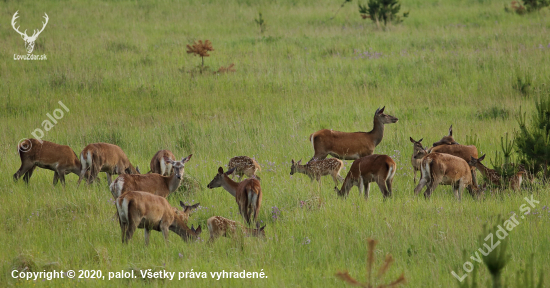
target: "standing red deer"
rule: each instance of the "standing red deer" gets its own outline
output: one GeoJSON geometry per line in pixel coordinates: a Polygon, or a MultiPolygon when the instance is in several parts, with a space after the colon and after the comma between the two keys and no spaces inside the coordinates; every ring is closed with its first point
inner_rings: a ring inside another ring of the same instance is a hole
{"type": "Polygon", "coordinates": [[[348,173],[340,190],[335,186],[335,190],[339,196],[347,197],[350,191],[353,186],[358,186],[360,194],[364,192],[366,201],[369,197],[370,185],[371,182],[376,182],[378,185],[382,193],[384,198],[391,197],[392,193],[392,183],[396,170],[396,164],[392,158],[386,155],[373,154],[368,156],[363,157],[354,161],[348,173]]]}
{"type": "Polygon", "coordinates": [[[477,185],[473,184],[470,166],[461,158],[448,154],[432,152],[424,156],[419,153],[417,157],[422,159],[421,168],[421,179],[414,191],[416,195],[421,191],[424,186],[428,186],[424,194],[425,198],[428,199],[439,184],[452,186],[455,196],[461,201],[462,190],[466,187],[469,189],[473,197],[478,190],[477,185]]]}
{"type": "Polygon", "coordinates": [[[423,153],[423,156],[427,154],[422,146],[421,141],[422,143],[423,138],[418,141],[416,141],[411,137],[410,136],[410,140],[413,144],[413,153],[411,159],[411,163],[413,167],[414,183],[416,183],[416,171],[420,171],[422,158],[418,159],[414,157],[419,153],[423,153]]]}
{"type": "Polygon", "coordinates": [[[261,180],[259,176],[256,175],[256,172],[261,171],[260,165],[253,159],[247,156],[238,156],[230,159],[228,165],[228,171],[235,167],[232,177],[233,181],[236,174],[241,179],[245,174],[249,178],[255,177],[259,180],[261,180]]]}
{"type": "MultiPolygon", "coordinates": [[[[457,142],[456,142],[452,136],[452,124],[449,130],[449,135],[443,137],[440,141],[433,143],[433,147],[428,150],[428,154],[433,152],[449,154],[458,157],[462,159],[469,163],[471,157],[478,158],[478,153],[477,148],[473,145],[461,145],[457,142]]],[[[473,184],[478,185],[475,170],[475,166],[470,166],[473,184]]]]}
{"type": "Polygon", "coordinates": [[[183,240],[196,239],[202,230],[200,224],[196,230],[192,227],[190,230],[187,225],[189,214],[196,204],[192,206],[185,206],[180,200],[180,205],[184,208],[184,212],[171,206],[165,198],[141,191],[131,191],[125,193],[115,200],[122,234],[122,243],[126,243],[131,239],[136,228],[140,228],[145,229],[145,244],[148,246],[150,230],[161,231],[166,241],[168,240],[168,232],[172,231],[179,235],[183,240]]]}
{"type": "Polygon", "coordinates": [[[111,175],[114,174],[122,175],[127,173],[132,174],[137,174],[139,173],[129,161],[126,155],[120,147],[116,145],[105,143],[94,143],[86,146],[80,154],[80,159],[82,166],[78,183],[79,186],[87,170],[90,169],[89,177],[87,177],[87,182],[88,184],[94,181],[98,176],[99,172],[106,172],[109,186],[112,181],[111,175]]]}
{"type": "Polygon", "coordinates": [[[167,150],[159,150],[153,157],[150,163],[150,173],[155,173],[159,174],[163,176],[168,176],[173,174],[174,172],[173,167],[172,169],[172,164],[165,161],[164,158],[167,158],[173,161],[175,161],[175,157],[173,153],[171,151],[167,150]]]}
{"type": "Polygon", "coordinates": [[[119,176],[109,187],[112,194],[115,199],[124,193],[130,191],[144,191],[166,198],[171,193],[177,190],[181,184],[183,177],[185,163],[189,161],[192,155],[191,153],[188,157],[184,157],[179,161],[174,161],[164,157],[165,162],[173,167],[175,173],[167,177],[156,173],[140,174],[124,174],[119,176]]]}
{"type": "Polygon", "coordinates": [[[207,186],[210,189],[222,187],[233,196],[234,196],[238,205],[240,213],[248,224],[250,224],[252,218],[256,223],[258,217],[262,199],[262,193],[259,180],[252,178],[244,180],[239,183],[232,180],[228,177],[233,171],[234,168],[224,173],[223,168],[219,166],[218,173],[214,178],[207,186]]]}
{"type": "Polygon", "coordinates": [[[324,159],[329,155],[339,159],[348,160],[355,160],[373,154],[376,146],[382,141],[384,132],[384,125],[398,122],[398,118],[383,113],[385,106],[381,109],[377,109],[374,115],[374,120],[373,129],[369,132],[356,132],[352,133],[336,131],[326,129],[320,130],[310,135],[310,139],[315,153],[312,159],[320,160],[324,159]]]}
{"type": "Polygon", "coordinates": [[[23,175],[23,180],[28,184],[29,181],[36,167],[38,167],[54,171],[53,185],[56,185],[59,179],[64,187],[65,185],[65,175],[69,173],[80,175],[81,163],[75,153],[69,146],[56,144],[48,141],[33,139],[27,139],[18,144],[18,151],[21,161],[21,166],[17,172],[12,176],[16,182],[23,175]]]}
{"type": "Polygon", "coordinates": [[[207,221],[207,225],[210,235],[209,242],[214,242],[215,239],[221,236],[229,237],[233,236],[239,232],[241,232],[246,236],[254,236],[258,237],[265,238],[265,230],[264,232],[265,224],[263,227],[259,227],[259,223],[257,223],[256,229],[244,227],[244,226],[236,222],[220,216],[212,216],[207,221]],[[238,227],[241,231],[236,231],[238,227]]]}
{"type": "Polygon", "coordinates": [[[336,185],[338,185],[339,181],[343,181],[343,178],[339,174],[344,165],[342,161],[333,157],[328,159],[307,162],[305,165],[300,165],[301,161],[295,162],[292,158],[291,166],[291,170],[290,175],[297,173],[302,173],[308,175],[312,182],[314,179],[320,182],[322,176],[331,175],[336,185]]]}

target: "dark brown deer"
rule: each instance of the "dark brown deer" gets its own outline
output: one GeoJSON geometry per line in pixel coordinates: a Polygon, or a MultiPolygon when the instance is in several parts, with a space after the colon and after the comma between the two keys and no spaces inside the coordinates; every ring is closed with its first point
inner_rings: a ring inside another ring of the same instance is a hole
{"type": "Polygon", "coordinates": [[[56,144],[48,141],[33,139],[26,139],[18,144],[18,151],[21,161],[21,165],[18,171],[12,176],[16,182],[23,174],[23,180],[28,184],[29,181],[36,167],[38,167],[54,171],[53,185],[57,184],[59,179],[64,187],[65,185],[65,175],[71,173],[78,175],[80,175],[81,167],[81,163],[73,150],[69,146],[56,144]]]}
{"type": "Polygon", "coordinates": [[[265,238],[265,230],[264,232],[265,224],[263,227],[259,227],[259,223],[257,223],[256,229],[244,227],[244,226],[236,222],[220,216],[212,216],[207,221],[207,225],[210,235],[209,242],[214,242],[215,239],[222,236],[229,237],[235,236],[239,232],[246,236],[253,236],[263,238],[265,238]],[[239,231],[236,229],[239,228],[239,231]]]}
{"type": "Polygon", "coordinates": [[[164,158],[167,158],[173,161],[175,161],[175,157],[173,153],[169,150],[159,150],[153,157],[150,163],[150,169],[149,173],[155,173],[159,174],[163,176],[169,176],[173,174],[174,170],[171,163],[166,162],[164,158]]]}
{"type": "Polygon", "coordinates": [[[259,180],[252,178],[244,180],[239,183],[232,180],[228,177],[233,171],[234,168],[224,173],[223,168],[219,166],[218,173],[214,178],[207,186],[210,189],[222,187],[233,196],[234,196],[238,205],[240,213],[248,224],[250,225],[252,218],[256,223],[261,205],[262,199],[262,193],[259,180]]]}
{"type": "Polygon", "coordinates": [[[131,191],[125,193],[115,200],[122,234],[122,243],[127,243],[132,237],[137,227],[145,230],[145,244],[148,246],[150,230],[161,231],[167,243],[169,231],[176,233],[185,241],[196,239],[202,230],[200,224],[196,230],[192,227],[191,229],[186,225],[191,211],[196,204],[192,206],[185,206],[180,200],[180,205],[184,208],[184,212],[171,206],[165,198],[147,192],[137,191],[131,191]]]}
{"type": "Polygon", "coordinates": [[[90,170],[87,180],[88,184],[94,181],[98,176],[99,172],[105,172],[107,175],[108,184],[110,185],[112,181],[111,175],[116,174],[120,175],[125,174],[138,174],[139,172],[130,162],[122,149],[116,145],[105,143],[94,143],[86,146],[80,154],[80,159],[82,166],[77,186],[80,184],[87,170],[90,170]]]}
{"type": "Polygon", "coordinates": [[[391,157],[384,155],[375,154],[363,157],[354,161],[348,173],[340,190],[335,186],[335,190],[339,196],[346,197],[353,186],[358,186],[360,194],[365,193],[365,199],[368,200],[370,189],[370,183],[375,182],[377,183],[382,193],[384,198],[391,197],[392,193],[392,183],[396,170],[396,164],[391,157]]]}
{"type": "Polygon", "coordinates": [[[166,198],[171,193],[178,189],[183,179],[185,162],[186,164],[192,156],[192,154],[183,158],[179,161],[174,161],[165,157],[164,162],[172,166],[174,170],[174,174],[166,177],[156,173],[140,174],[124,174],[119,176],[109,187],[112,194],[115,199],[124,193],[130,191],[144,191],[166,198]]]}
{"type": "Polygon", "coordinates": [[[315,153],[311,160],[323,160],[329,155],[339,159],[349,160],[353,160],[373,154],[376,146],[382,141],[384,133],[384,125],[398,122],[398,118],[383,113],[385,108],[384,106],[382,109],[377,109],[374,115],[374,120],[373,129],[369,132],[356,132],[352,133],[336,131],[326,129],[320,130],[310,135],[310,139],[315,153]]]}

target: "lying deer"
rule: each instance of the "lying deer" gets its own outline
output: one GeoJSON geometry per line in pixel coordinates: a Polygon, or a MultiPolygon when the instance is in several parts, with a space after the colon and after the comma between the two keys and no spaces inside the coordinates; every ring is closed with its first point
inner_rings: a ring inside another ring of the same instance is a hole
{"type": "Polygon", "coordinates": [[[236,174],[241,179],[245,174],[249,179],[254,177],[261,181],[259,176],[256,175],[256,172],[261,171],[260,165],[253,159],[247,156],[238,156],[230,159],[228,165],[228,170],[235,168],[232,177],[233,181],[236,174]]]}
{"type": "Polygon", "coordinates": [[[89,175],[87,178],[87,183],[89,184],[95,180],[98,176],[99,172],[105,172],[107,175],[108,184],[110,185],[112,181],[111,175],[116,174],[120,175],[125,174],[139,174],[139,170],[137,169],[131,164],[126,155],[120,147],[116,145],[105,143],[94,143],[86,146],[80,154],[80,159],[82,166],[77,186],[79,186],[87,170],[90,170],[89,175]]]}
{"type": "Polygon", "coordinates": [[[71,173],[78,175],[80,175],[81,163],[75,153],[69,146],[56,144],[48,141],[33,139],[27,139],[18,144],[18,151],[21,161],[21,165],[18,171],[13,176],[15,182],[23,175],[23,180],[28,184],[29,181],[36,167],[38,167],[54,171],[53,185],[57,184],[59,179],[64,187],[65,185],[65,175],[71,173]]]}
{"type": "Polygon", "coordinates": [[[466,187],[471,191],[472,196],[474,196],[474,191],[477,192],[479,187],[472,182],[472,176],[470,167],[467,162],[461,158],[448,154],[432,152],[426,155],[422,153],[417,154],[417,159],[422,159],[421,168],[421,178],[418,185],[414,190],[415,194],[418,194],[426,185],[428,186],[424,194],[425,198],[429,199],[432,193],[440,184],[445,185],[451,185],[453,188],[453,192],[460,202],[463,189],[466,187]]]}
{"type": "Polygon", "coordinates": [[[197,207],[198,203],[192,206],[185,206],[180,200],[180,205],[185,209],[182,211],[171,206],[165,198],[141,191],[131,191],[125,193],[115,200],[122,234],[122,243],[127,243],[132,237],[136,228],[145,229],[145,244],[148,246],[150,230],[161,231],[167,243],[168,239],[168,232],[171,231],[177,234],[185,241],[196,239],[201,232],[200,224],[197,229],[192,228],[188,228],[187,223],[191,210],[197,207]]]}
{"type": "Polygon", "coordinates": [[[182,182],[184,171],[184,164],[189,161],[192,155],[191,153],[189,156],[183,158],[179,161],[174,161],[166,157],[163,159],[167,164],[171,165],[175,173],[169,176],[164,176],[155,173],[141,174],[124,174],[119,176],[109,187],[112,194],[115,199],[124,193],[130,191],[144,191],[166,198],[171,193],[178,189],[182,182]]]}
{"type": "Polygon", "coordinates": [[[265,238],[265,230],[264,232],[265,224],[263,227],[259,227],[259,223],[257,223],[256,229],[248,228],[236,222],[220,216],[212,216],[207,221],[207,225],[210,235],[209,242],[214,242],[215,239],[221,236],[229,237],[233,236],[238,233],[237,226],[243,234],[248,237],[251,236],[265,238]]]}
{"type": "MultiPolygon", "coordinates": [[[[426,152],[430,153],[432,152],[449,154],[460,158],[468,162],[470,161],[470,157],[478,158],[478,153],[477,148],[473,145],[461,145],[457,142],[456,142],[452,136],[452,124],[449,130],[449,135],[443,137],[440,141],[433,143],[433,147],[426,152]]],[[[475,167],[471,166],[471,174],[473,182],[476,186],[478,185],[475,171],[475,167]]]]}
{"type": "Polygon", "coordinates": [[[297,173],[301,173],[307,175],[311,180],[312,183],[314,179],[320,182],[322,176],[331,175],[336,185],[338,185],[339,181],[343,181],[343,178],[339,174],[344,165],[342,161],[338,159],[334,158],[322,159],[324,160],[310,161],[304,165],[300,165],[301,161],[295,162],[292,158],[291,170],[290,175],[297,173]]]}
{"type": "Polygon", "coordinates": [[[411,157],[411,163],[413,167],[414,183],[416,183],[416,171],[420,171],[421,163],[421,159],[422,158],[418,159],[414,157],[419,153],[423,153],[423,156],[426,155],[425,149],[423,148],[421,143],[423,139],[423,138],[418,141],[416,141],[411,137],[410,136],[410,140],[413,144],[413,153],[411,157]]]}
{"type": "Polygon", "coordinates": [[[339,196],[347,197],[350,191],[353,186],[358,186],[360,194],[364,191],[366,200],[368,199],[370,190],[370,183],[375,182],[377,183],[385,199],[392,196],[392,183],[396,170],[396,164],[392,158],[386,155],[373,154],[368,156],[363,157],[354,161],[348,173],[340,190],[335,186],[335,190],[339,196]]]}
{"type": "Polygon", "coordinates": [[[398,118],[383,113],[385,106],[381,109],[377,109],[374,115],[374,120],[373,129],[369,132],[356,132],[352,133],[336,131],[326,129],[320,130],[310,135],[310,139],[315,153],[312,159],[323,160],[329,155],[339,159],[350,160],[355,160],[365,156],[373,154],[376,146],[382,141],[384,132],[384,125],[398,122],[398,118]]]}
{"type": "Polygon", "coordinates": [[[227,176],[232,174],[234,168],[224,173],[223,168],[219,166],[218,173],[214,178],[206,187],[210,189],[222,187],[233,196],[234,196],[238,205],[240,213],[249,225],[252,219],[256,222],[258,217],[262,199],[262,193],[259,180],[252,178],[241,181],[243,182],[238,183],[232,180],[227,176]]]}
{"type": "Polygon", "coordinates": [[[149,173],[155,173],[159,174],[163,176],[168,176],[173,174],[174,172],[174,168],[173,170],[172,164],[168,163],[164,158],[167,158],[173,161],[175,161],[175,157],[173,153],[171,151],[167,150],[159,150],[153,157],[150,163],[150,169],[149,173]]]}
{"type": "MultiPolygon", "coordinates": [[[[482,155],[479,159],[472,157],[468,164],[471,166],[475,166],[485,177],[487,179],[494,185],[498,187],[502,187],[503,183],[501,177],[496,170],[491,169],[483,165],[480,161],[484,160],[486,155],[482,155]]],[[[512,190],[516,191],[520,189],[522,184],[523,176],[526,172],[524,166],[520,164],[519,170],[516,174],[509,179],[510,186],[512,190]]]]}

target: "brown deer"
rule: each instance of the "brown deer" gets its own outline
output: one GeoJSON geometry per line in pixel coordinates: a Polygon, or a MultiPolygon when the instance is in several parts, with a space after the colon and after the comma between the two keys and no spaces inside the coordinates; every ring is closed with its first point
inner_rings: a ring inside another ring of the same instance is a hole
{"type": "Polygon", "coordinates": [[[324,160],[310,161],[304,165],[300,165],[301,161],[295,162],[292,158],[291,166],[291,170],[290,175],[297,173],[301,173],[307,175],[311,180],[312,183],[314,179],[320,182],[322,176],[331,175],[336,185],[338,185],[339,181],[343,181],[343,178],[339,174],[344,165],[342,161],[336,158],[322,159],[324,160]]]}
{"type": "Polygon", "coordinates": [[[398,118],[383,113],[385,106],[381,109],[377,109],[374,115],[374,120],[373,129],[369,132],[356,132],[352,133],[336,131],[326,129],[320,130],[310,135],[310,140],[314,150],[314,155],[310,161],[314,159],[323,160],[329,155],[339,159],[348,160],[355,160],[365,156],[373,154],[376,146],[382,141],[384,132],[384,125],[398,122],[398,118]]]}
{"type": "Polygon", "coordinates": [[[105,172],[107,175],[108,184],[110,185],[112,181],[111,175],[116,174],[120,175],[128,173],[129,174],[138,174],[139,172],[129,161],[126,155],[120,147],[116,145],[105,143],[94,143],[86,146],[80,154],[80,159],[82,166],[77,186],[79,186],[87,170],[90,170],[89,175],[87,178],[87,183],[89,184],[95,180],[98,176],[99,172],[105,172]]]}
{"type": "Polygon", "coordinates": [[[263,227],[259,227],[259,223],[257,223],[256,229],[248,228],[236,222],[220,216],[212,216],[207,221],[207,225],[210,235],[209,242],[214,242],[215,239],[222,236],[229,237],[236,235],[238,232],[242,232],[246,236],[253,236],[258,237],[265,238],[265,230],[264,232],[265,224],[263,227]],[[237,226],[241,230],[237,232],[237,226]]]}
{"type": "Polygon", "coordinates": [[[239,183],[232,180],[227,176],[232,174],[234,168],[224,173],[223,168],[219,166],[218,173],[214,178],[206,187],[210,189],[222,187],[233,196],[234,196],[238,205],[240,213],[249,225],[252,219],[256,222],[258,217],[262,199],[262,193],[259,180],[252,178],[246,179],[239,183]]]}
{"type": "Polygon", "coordinates": [[[420,171],[421,163],[421,159],[422,158],[418,159],[414,157],[419,153],[423,153],[423,156],[427,154],[421,143],[423,139],[423,138],[418,141],[416,141],[411,137],[410,136],[410,140],[413,144],[413,153],[411,157],[411,163],[413,168],[414,182],[415,184],[416,182],[416,171],[420,171]]]}
{"type": "Polygon", "coordinates": [[[18,171],[13,176],[15,182],[23,175],[23,180],[28,184],[29,181],[36,167],[38,167],[54,171],[53,185],[57,184],[59,179],[64,187],[65,185],[65,175],[71,173],[78,175],[80,175],[81,163],[73,150],[69,146],[56,144],[48,141],[33,139],[26,139],[18,144],[18,151],[21,161],[21,165],[18,171]]]}
{"type": "MultiPolygon", "coordinates": [[[[475,166],[481,173],[487,179],[494,185],[501,188],[503,184],[501,180],[501,176],[497,172],[497,171],[489,168],[485,166],[481,163],[485,158],[486,155],[482,155],[478,160],[472,156],[468,164],[471,166],[475,166]]],[[[519,165],[519,171],[513,176],[509,180],[511,189],[515,191],[520,190],[524,175],[526,173],[525,169],[523,165],[519,165]]]]}
{"type": "Polygon", "coordinates": [[[472,176],[470,167],[466,161],[459,157],[448,154],[432,152],[426,155],[422,153],[417,154],[417,159],[422,159],[421,168],[421,178],[418,185],[414,190],[415,194],[418,194],[426,185],[428,186],[424,194],[425,198],[429,199],[432,193],[440,184],[445,185],[451,185],[454,193],[460,202],[463,189],[466,187],[471,191],[472,196],[475,196],[474,191],[477,192],[478,188],[472,180],[472,176]]]}
{"type": "MultiPolygon", "coordinates": [[[[478,153],[477,148],[473,145],[461,145],[457,142],[456,142],[452,136],[452,124],[449,129],[449,135],[443,137],[440,141],[433,143],[433,147],[428,150],[428,154],[433,152],[449,154],[461,158],[467,162],[469,162],[471,157],[478,158],[478,153]]],[[[475,171],[475,166],[471,166],[471,172],[473,183],[478,187],[477,179],[475,171]]]]}
{"type": "Polygon", "coordinates": [[[125,193],[115,200],[122,234],[122,243],[127,243],[132,237],[136,228],[145,229],[145,244],[148,246],[150,230],[161,231],[167,243],[168,239],[168,231],[176,232],[184,241],[195,240],[202,231],[200,226],[195,230],[192,226],[191,230],[187,225],[187,221],[190,213],[196,204],[192,206],[185,206],[180,200],[180,205],[184,208],[184,212],[171,206],[165,198],[147,192],[139,191],[131,191],[125,193]]]}
{"type": "Polygon", "coordinates": [[[348,173],[340,190],[335,186],[335,190],[339,196],[347,197],[350,191],[353,186],[358,186],[360,194],[364,191],[366,200],[368,200],[370,189],[370,183],[375,182],[377,183],[382,193],[384,198],[391,197],[392,193],[392,183],[396,170],[396,164],[392,158],[386,155],[373,154],[368,156],[363,157],[354,161],[348,173]]]}
{"type": "Polygon", "coordinates": [[[255,177],[259,180],[261,180],[259,176],[256,175],[256,172],[261,171],[260,165],[253,159],[247,156],[238,156],[230,159],[228,165],[228,171],[235,167],[232,177],[233,181],[236,174],[241,179],[245,174],[249,178],[255,177]]]}
{"type": "Polygon", "coordinates": [[[150,171],[147,173],[155,173],[159,174],[163,176],[168,176],[173,174],[174,170],[171,164],[165,161],[164,158],[167,158],[173,161],[175,161],[175,157],[173,153],[171,151],[167,150],[159,150],[153,157],[150,163],[150,171]]]}
{"type": "Polygon", "coordinates": [[[166,157],[163,159],[167,164],[171,165],[174,170],[174,174],[166,177],[156,173],[140,174],[124,174],[119,176],[109,187],[112,194],[115,199],[124,193],[130,191],[144,191],[166,198],[171,193],[177,190],[181,184],[183,177],[185,163],[189,161],[192,156],[192,153],[188,156],[183,158],[179,161],[174,161],[166,157]]]}

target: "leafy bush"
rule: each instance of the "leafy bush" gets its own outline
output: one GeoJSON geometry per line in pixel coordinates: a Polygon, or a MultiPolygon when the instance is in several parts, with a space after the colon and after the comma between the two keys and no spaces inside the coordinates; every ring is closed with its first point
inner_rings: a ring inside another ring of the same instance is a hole
{"type": "Polygon", "coordinates": [[[385,27],[389,23],[399,24],[403,21],[402,16],[404,18],[408,17],[409,12],[404,13],[400,16],[398,15],[401,5],[398,0],[369,0],[368,5],[363,5],[359,4],[359,12],[363,19],[371,19],[379,28],[382,21],[385,27]]]}

